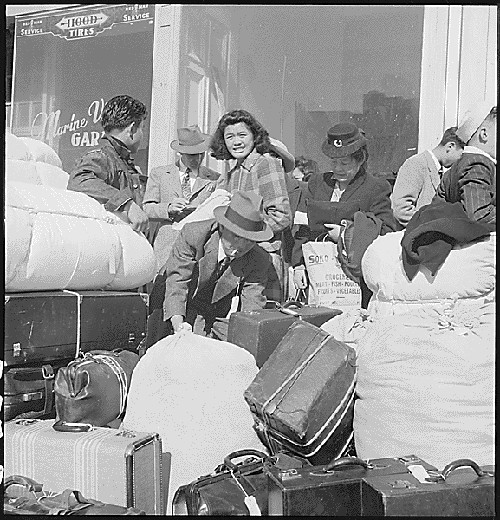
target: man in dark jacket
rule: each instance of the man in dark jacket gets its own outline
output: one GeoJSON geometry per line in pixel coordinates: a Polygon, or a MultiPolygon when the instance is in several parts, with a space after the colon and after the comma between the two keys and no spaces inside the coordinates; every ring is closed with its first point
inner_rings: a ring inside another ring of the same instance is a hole
{"type": "Polygon", "coordinates": [[[105,206],[106,210],[118,213],[120,217],[131,224],[134,230],[146,232],[148,228],[148,217],[142,209],[142,203],[147,177],[143,175],[135,165],[131,155],[137,152],[143,136],[144,121],[147,116],[147,110],[144,104],[128,96],[122,95],[113,98],[106,103],[102,112],[101,121],[105,134],[100,140],[100,148],[90,151],[77,161],[74,169],[70,174],[67,189],[85,193],[105,206]]]}
{"type": "Polygon", "coordinates": [[[466,113],[463,121],[457,130],[457,134],[466,144],[462,158],[449,169],[443,176],[433,201],[460,202],[470,219],[487,225],[491,232],[496,230],[496,120],[496,107],[490,102],[483,102],[478,104],[466,113]]]}

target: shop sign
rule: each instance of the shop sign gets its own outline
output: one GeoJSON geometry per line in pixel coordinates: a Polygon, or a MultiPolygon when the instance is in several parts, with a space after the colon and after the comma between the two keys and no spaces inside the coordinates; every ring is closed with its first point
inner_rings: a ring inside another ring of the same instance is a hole
{"type": "Polygon", "coordinates": [[[70,117],[66,119],[61,117],[61,110],[58,109],[49,113],[41,112],[36,115],[31,126],[31,137],[42,140],[46,142],[50,142],[55,138],[66,134],[70,134],[70,142],[73,147],[85,146],[90,147],[98,146],[98,140],[105,133],[94,130],[90,131],[88,130],[100,121],[105,102],[103,98],[92,101],[89,105],[85,115],[72,113],[70,117]]]}
{"type": "Polygon", "coordinates": [[[94,8],[84,7],[58,14],[48,13],[31,17],[21,17],[17,20],[16,33],[17,37],[33,36],[50,33],[66,40],[74,40],[93,37],[107,30],[111,30],[119,26],[128,25],[138,22],[154,21],[154,4],[122,4],[114,6],[103,6],[94,8]]]}

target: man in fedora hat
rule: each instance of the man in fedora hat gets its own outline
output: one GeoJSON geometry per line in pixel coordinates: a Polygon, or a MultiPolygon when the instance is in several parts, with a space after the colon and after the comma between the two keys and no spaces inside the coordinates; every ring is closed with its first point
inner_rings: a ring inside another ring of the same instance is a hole
{"type": "Polygon", "coordinates": [[[467,111],[457,131],[457,136],[466,143],[462,157],[444,174],[438,187],[433,202],[460,202],[470,219],[484,224],[492,231],[496,231],[496,156],[497,108],[494,102],[483,101],[477,104],[467,111]]]}
{"type": "Polygon", "coordinates": [[[163,332],[157,334],[156,341],[168,334],[186,328],[202,335],[211,335],[224,340],[227,336],[227,322],[223,321],[231,310],[249,311],[264,308],[266,301],[264,293],[271,261],[269,253],[256,244],[267,241],[274,235],[271,227],[263,221],[263,197],[253,192],[234,191],[229,205],[214,209],[214,219],[186,224],[180,232],[165,266],[165,291],[163,301],[163,332]],[[235,309],[233,300],[236,296],[238,301],[235,309]]]}
{"type": "Polygon", "coordinates": [[[136,231],[148,232],[148,217],[142,209],[142,204],[147,178],[134,163],[131,154],[137,153],[143,137],[144,121],[147,116],[147,108],[142,102],[125,95],[112,97],[105,105],[100,119],[105,134],[99,141],[100,147],[85,154],[77,162],[69,177],[67,189],[85,193],[102,204],[106,210],[117,213],[120,217],[129,222],[136,231]]]}
{"type": "Polygon", "coordinates": [[[188,127],[177,128],[178,139],[172,141],[170,146],[181,155],[175,164],[157,167],[151,170],[147,183],[143,203],[143,209],[152,221],[158,222],[158,227],[152,242],[157,259],[157,270],[161,269],[167,260],[171,247],[178,233],[172,229],[172,224],[181,220],[208,198],[215,188],[215,181],[219,174],[211,169],[201,165],[205,154],[210,144],[211,136],[203,133],[196,124],[188,127]]]}

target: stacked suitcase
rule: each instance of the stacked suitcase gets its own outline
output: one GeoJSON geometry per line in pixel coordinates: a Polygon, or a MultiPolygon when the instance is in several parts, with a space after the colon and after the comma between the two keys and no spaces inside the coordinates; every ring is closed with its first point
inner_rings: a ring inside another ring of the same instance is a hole
{"type": "Polygon", "coordinates": [[[138,508],[149,514],[162,515],[166,513],[167,496],[170,472],[170,453],[162,453],[162,445],[159,434],[81,425],[68,427],[68,431],[57,431],[53,428],[54,420],[18,419],[7,422],[4,427],[5,443],[5,454],[4,467],[5,475],[23,475],[43,484],[44,489],[57,492],[70,489],[79,491],[86,497],[121,506],[138,508]]]}
{"type": "Polygon", "coordinates": [[[137,292],[116,291],[42,291],[41,292],[9,293],[5,295],[4,382],[4,420],[9,420],[22,414],[26,417],[50,417],[54,412],[53,385],[55,374],[59,368],[66,365],[81,352],[98,349],[103,350],[124,349],[136,351],[141,340],[145,337],[147,314],[147,297],[137,292]]]}
{"type": "Polygon", "coordinates": [[[243,395],[254,417],[255,429],[262,441],[272,453],[283,450],[304,458],[313,464],[325,464],[345,453],[353,437],[354,391],[356,372],[355,351],[345,343],[338,341],[321,329],[302,320],[294,322],[243,395]]]}

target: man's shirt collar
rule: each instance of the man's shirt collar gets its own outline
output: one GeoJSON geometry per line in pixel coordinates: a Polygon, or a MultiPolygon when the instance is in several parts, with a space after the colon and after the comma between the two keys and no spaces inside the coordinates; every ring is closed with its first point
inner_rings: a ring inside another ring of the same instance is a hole
{"type": "Polygon", "coordinates": [[[431,149],[429,152],[434,163],[436,167],[436,168],[438,172],[441,168],[442,167],[437,158],[431,149]]]}
{"type": "Polygon", "coordinates": [[[107,139],[119,155],[125,162],[133,164],[133,159],[131,155],[130,151],[124,143],[115,137],[110,135],[105,135],[103,139],[107,139]]]}

